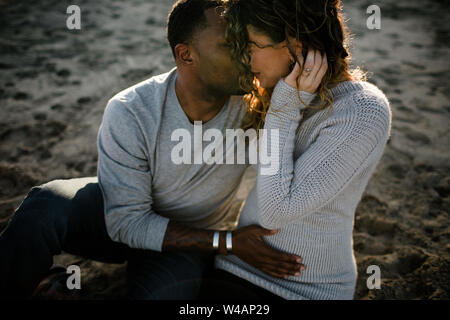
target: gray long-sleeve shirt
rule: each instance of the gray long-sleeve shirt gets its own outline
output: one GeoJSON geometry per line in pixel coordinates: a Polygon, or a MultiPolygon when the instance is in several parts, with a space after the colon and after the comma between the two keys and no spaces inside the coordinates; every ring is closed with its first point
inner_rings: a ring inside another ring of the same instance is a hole
{"type": "MultiPolygon", "coordinates": [[[[169,219],[182,222],[193,227],[208,229],[227,229],[230,225],[228,214],[237,188],[248,165],[244,164],[208,164],[204,161],[194,164],[195,142],[194,125],[190,121],[180,105],[175,92],[176,67],[168,73],[151,78],[121,92],[116,95],[108,102],[98,134],[98,179],[104,200],[105,220],[108,233],[114,241],[125,243],[131,247],[161,251],[163,239],[169,219]],[[173,153],[180,144],[181,138],[173,140],[173,133],[180,129],[186,129],[192,139],[190,156],[191,164],[178,162],[179,156],[174,160],[173,153]]],[[[245,112],[241,96],[232,96],[214,118],[202,124],[203,133],[209,129],[219,129],[225,137],[225,129],[239,129],[245,112]]],[[[204,141],[200,144],[204,148],[212,142],[204,141]]]]}
{"type": "MultiPolygon", "coordinates": [[[[258,175],[256,185],[251,192],[241,213],[238,227],[257,224],[269,229],[280,229],[276,235],[265,237],[266,241],[276,249],[301,256],[307,269],[298,277],[291,276],[287,279],[274,278],[256,269],[233,255],[216,257],[216,266],[234,274],[287,299],[352,299],[355,288],[357,272],[353,249],[352,235],[355,210],[366,186],[381,157],[389,136],[392,116],[388,101],[385,96],[376,86],[366,82],[343,82],[331,90],[334,100],[332,107],[314,112],[303,119],[300,110],[305,107],[298,99],[296,90],[281,80],[275,88],[272,97],[272,106],[276,109],[283,108],[278,112],[266,114],[265,130],[279,129],[278,151],[280,155],[280,166],[276,175],[258,175]]],[[[308,103],[315,97],[302,93],[304,102],[308,103]]]]}

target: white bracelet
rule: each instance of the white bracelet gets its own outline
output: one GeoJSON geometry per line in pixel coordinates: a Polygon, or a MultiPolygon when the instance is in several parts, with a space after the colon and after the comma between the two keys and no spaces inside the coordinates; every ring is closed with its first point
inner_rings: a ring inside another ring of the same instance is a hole
{"type": "Polygon", "coordinates": [[[231,254],[232,248],[232,232],[230,231],[229,230],[226,234],[226,248],[229,254],[230,252],[231,254]]]}
{"type": "Polygon", "coordinates": [[[213,248],[215,249],[219,249],[219,236],[220,234],[217,230],[215,233],[214,231],[213,240],[213,248]]]}

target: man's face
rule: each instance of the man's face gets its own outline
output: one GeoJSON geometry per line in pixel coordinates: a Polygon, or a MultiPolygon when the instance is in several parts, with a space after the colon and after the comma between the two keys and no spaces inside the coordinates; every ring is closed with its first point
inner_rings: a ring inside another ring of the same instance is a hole
{"type": "Polygon", "coordinates": [[[206,88],[211,92],[220,95],[238,95],[243,93],[239,86],[238,77],[238,71],[231,58],[230,49],[225,39],[225,20],[217,13],[216,8],[211,8],[204,11],[207,21],[207,26],[196,33],[192,42],[193,54],[196,58],[195,71],[199,79],[206,88]]]}

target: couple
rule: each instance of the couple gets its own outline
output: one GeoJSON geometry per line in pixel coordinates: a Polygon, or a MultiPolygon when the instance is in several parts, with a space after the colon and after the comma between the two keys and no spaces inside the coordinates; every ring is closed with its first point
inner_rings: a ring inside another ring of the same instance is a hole
{"type": "Polygon", "coordinates": [[[390,132],[391,114],[387,99],[377,87],[364,81],[361,74],[350,70],[339,0],[237,0],[233,1],[179,0],[173,7],[168,17],[167,34],[177,67],[168,73],[154,77],[117,94],[108,102],[98,136],[98,178],[57,180],[32,188],[0,236],[1,296],[19,298],[59,294],[51,284],[61,270],[52,266],[53,256],[65,252],[104,262],[117,263],[127,262],[127,277],[130,297],[136,299],[250,298],[257,299],[353,299],[357,274],[352,242],[354,212],[369,179],[381,157],[390,132]],[[232,201],[247,164],[174,164],[169,157],[176,142],[171,140],[172,131],[181,128],[194,132],[193,121],[202,121],[204,129],[257,129],[278,130],[280,139],[274,141],[279,158],[279,170],[273,175],[257,175],[257,182],[241,210],[238,227],[228,232],[232,201]]]}

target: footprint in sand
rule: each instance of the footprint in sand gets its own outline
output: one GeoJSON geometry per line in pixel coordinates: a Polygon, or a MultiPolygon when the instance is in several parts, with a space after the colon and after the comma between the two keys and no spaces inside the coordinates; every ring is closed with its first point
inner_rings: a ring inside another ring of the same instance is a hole
{"type": "Polygon", "coordinates": [[[92,101],[92,98],[87,96],[88,97],[82,97],[77,100],[77,102],[79,105],[83,105],[88,103],[92,101]]]}
{"type": "Polygon", "coordinates": [[[30,186],[36,185],[38,182],[38,178],[33,175],[31,169],[11,164],[0,162],[0,175],[3,179],[0,179],[0,198],[4,198],[6,196],[11,197],[18,196],[24,194],[28,190],[30,186]]]}
{"type": "Polygon", "coordinates": [[[66,78],[70,76],[71,75],[71,71],[67,69],[62,69],[56,72],[57,76],[64,78],[66,78]]]}
{"type": "Polygon", "coordinates": [[[52,109],[50,110],[60,111],[65,107],[61,104],[55,104],[50,107],[52,109]]]}
{"type": "Polygon", "coordinates": [[[387,167],[387,170],[393,178],[401,179],[401,180],[405,178],[409,168],[404,166],[404,165],[396,163],[393,164],[387,167]]]}
{"type": "Polygon", "coordinates": [[[355,232],[353,236],[354,249],[357,254],[372,255],[382,255],[392,253],[394,249],[392,243],[381,238],[372,236],[367,233],[361,232],[355,232]]]}
{"type": "Polygon", "coordinates": [[[18,92],[14,94],[13,99],[16,100],[27,100],[31,98],[31,97],[28,93],[22,92],[18,92]]]}
{"type": "Polygon", "coordinates": [[[43,121],[47,119],[47,114],[42,112],[36,112],[38,113],[34,113],[33,116],[34,119],[39,121],[43,121]]]}
{"type": "Polygon", "coordinates": [[[412,141],[413,141],[416,143],[424,145],[427,145],[431,143],[431,141],[425,134],[411,130],[409,129],[407,133],[406,132],[406,137],[412,141]]]}

